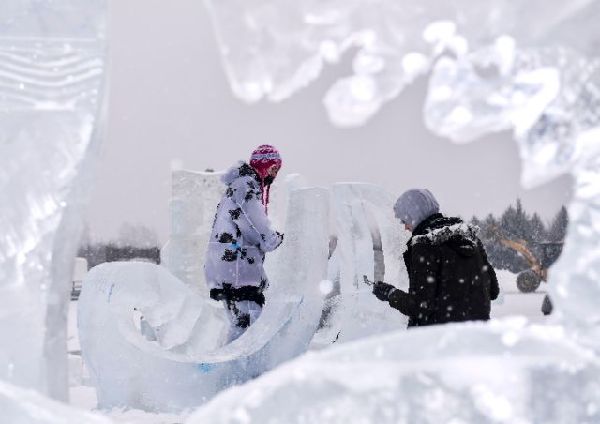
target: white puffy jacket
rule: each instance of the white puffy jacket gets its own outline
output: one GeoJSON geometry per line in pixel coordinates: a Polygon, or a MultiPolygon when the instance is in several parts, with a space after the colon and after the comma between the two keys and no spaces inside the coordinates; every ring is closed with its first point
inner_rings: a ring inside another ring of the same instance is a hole
{"type": "Polygon", "coordinates": [[[206,280],[209,288],[222,288],[224,284],[230,284],[235,288],[246,286],[255,286],[264,288],[269,284],[263,268],[265,253],[276,249],[282,242],[283,236],[272,229],[261,200],[260,179],[254,170],[245,162],[239,162],[222,177],[222,181],[227,185],[226,191],[218,205],[205,264],[205,270],[206,280]]]}

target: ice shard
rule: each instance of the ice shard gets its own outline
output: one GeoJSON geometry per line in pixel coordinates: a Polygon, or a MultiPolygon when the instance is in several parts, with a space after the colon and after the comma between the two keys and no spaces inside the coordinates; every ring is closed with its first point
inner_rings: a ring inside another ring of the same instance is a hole
{"type": "Polygon", "coordinates": [[[270,2],[263,0],[205,0],[214,22],[226,71],[234,94],[244,100],[251,102],[266,98],[273,101],[283,100],[317,79],[326,64],[339,61],[345,54],[352,54],[352,74],[335,82],[323,98],[332,123],[341,126],[356,126],[364,123],[380,110],[383,105],[397,96],[418,76],[427,74],[441,54],[461,55],[489,44],[500,35],[510,35],[525,45],[552,45],[559,41],[569,47],[581,48],[593,53],[598,36],[593,17],[598,17],[598,4],[591,0],[565,3],[559,0],[519,2],[495,0],[470,1],[423,0],[419,2],[387,0],[378,2],[375,8],[370,0],[330,1],[325,3],[311,0],[270,2]]]}
{"type": "Polygon", "coordinates": [[[106,66],[106,2],[102,0],[3,0],[0,4],[0,205],[0,294],[0,337],[4,341],[0,354],[0,378],[13,384],[30,387],[58,399],[67,399],[66,323],[71,274],[81,223],[85,178],[92,166],[96,152],[106,66]]]}
{"type": "Polygon", "coordinates": [[[596,276],[600,269],[598,258],[600,230],[596,223],[596,212],[600,199],[600,175],[598,168],[600,157],[600,116],[597,106],[600,102],[600,61],[563,47],[531,49],[519,49],[515,45],[504,58],[500,59],[501,52],[494,46],[484,50],[476,51],[462,58],[440,60],[433,70],[425,112],[429,127],[439,133],[457,141],[469,141],[475,136],[503,127],[513,129],[523,166],[522,181],[525,186],[534,186],[563,173],[572,173],[575,181],[573,202],[569,208],[570,224],[564,252],[558,263],[551,269],[549,290],[557,301],[557,308],[565,313],[565,323],[587,329],[589,343],[596,345],[594,340],[600,321],[600,315],[593,304],[600,296],[600,288],[596,276]],[[492,70],[486,74],[478,73],[484,59],[492,70]]]}

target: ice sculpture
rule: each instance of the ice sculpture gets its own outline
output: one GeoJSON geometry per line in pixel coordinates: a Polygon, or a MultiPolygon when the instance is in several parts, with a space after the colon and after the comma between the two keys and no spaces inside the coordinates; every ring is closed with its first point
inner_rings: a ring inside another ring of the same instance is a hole
{"type": "Polygon", "coordinates": [[[250,379],[305,351],[317,327],[322,307],[322,299],[318,290],[319,282],[325,278],[329,230],[329,196],[325,189],[309,188],[295,190],[290,193],[285,241],[268,267],[271,286],[266,294],[267,301],[261,317],[239,338],[227,345],[218,348],[218,336],[227,334],[220,326],[221,320],[203,318],[212,301],[177,279],[161,266],[138,263],[111,263],[95,267],[85,279],[79,302],[79,330],[82,353],[97,388],[99,407],[127,406],[153,411],[175,411],[201,404],[224,388],[250,379]]]}
{"type": "Polygon", "coordinates": [[[373,296],[371,287],[364,283],[363,276],[367,276],[373,282],[375,269],[373,231],[379,232],[381,238],[385,269],[384,278],[398,287],[406,290],[408,286],[408,277],[401,257],[401,253],[408,238],[403,232],[393,213],[393,197],[377,186],[357,183],[341,183],[333,186],[332,191],[333,210],[336,224],[337,242],[333,264],[339,267],[340,293],[334,304],[325,329],[327,334],[320,333],[317,337],[321,339],[329,339],[329,342],[344,342],[387,331],[407,328],[407,318],[373,296]]]}
{"type": "Polygon", "coordinates": [[[106,2],[102,0],[3,0],[0,4],[0,202],[0,290],[2,317],[0,321],[0,336],[4,341],[0,350],[0,378],[11,383],[32,388],[58,399],[67,399],[66,324],[71,275],[81,221],[82,206],[85,202],[84,189],[87,181],[82,181],[93,163],[97,146],[97,118],[101,109],[106,53],[105,28],[106,2]]]}

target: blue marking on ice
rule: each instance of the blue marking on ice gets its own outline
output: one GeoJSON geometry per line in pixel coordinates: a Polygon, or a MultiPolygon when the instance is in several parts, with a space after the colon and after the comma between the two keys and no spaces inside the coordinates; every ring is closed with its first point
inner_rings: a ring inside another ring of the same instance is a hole
{"type": "Polygon", "coordinates": [[[115,283],[113,283],[110,288],[109,291],[107,302],[108,303],[110,303],[111,298],[114,286],[115,286],[115,283]]]}
{"type": "Polygon", "coordinates": [[[203,373],[207,373],[211,371],[215,368],[216,368],[216,365],[208,363],[199,363],[197,366],[198,369],[203,373]]]}

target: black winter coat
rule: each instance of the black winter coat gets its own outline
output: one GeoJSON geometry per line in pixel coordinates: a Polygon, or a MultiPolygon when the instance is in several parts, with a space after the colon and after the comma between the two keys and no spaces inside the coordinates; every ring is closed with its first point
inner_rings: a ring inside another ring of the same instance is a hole
{"type": "Polygon", "coordinates": [[[389,296],[390,305],[409,317],[409,327],[475,320],[490,320],[490,300],[496,299],[499,293],[499,286],[493,267],[489,264],[485,250],[476,233],[476,229],[457,218],[447,218],[440,214],[434,214],[416,227],[408,243],[404,258],[409,277],[409,293],[397,289],[389,296]]]}

